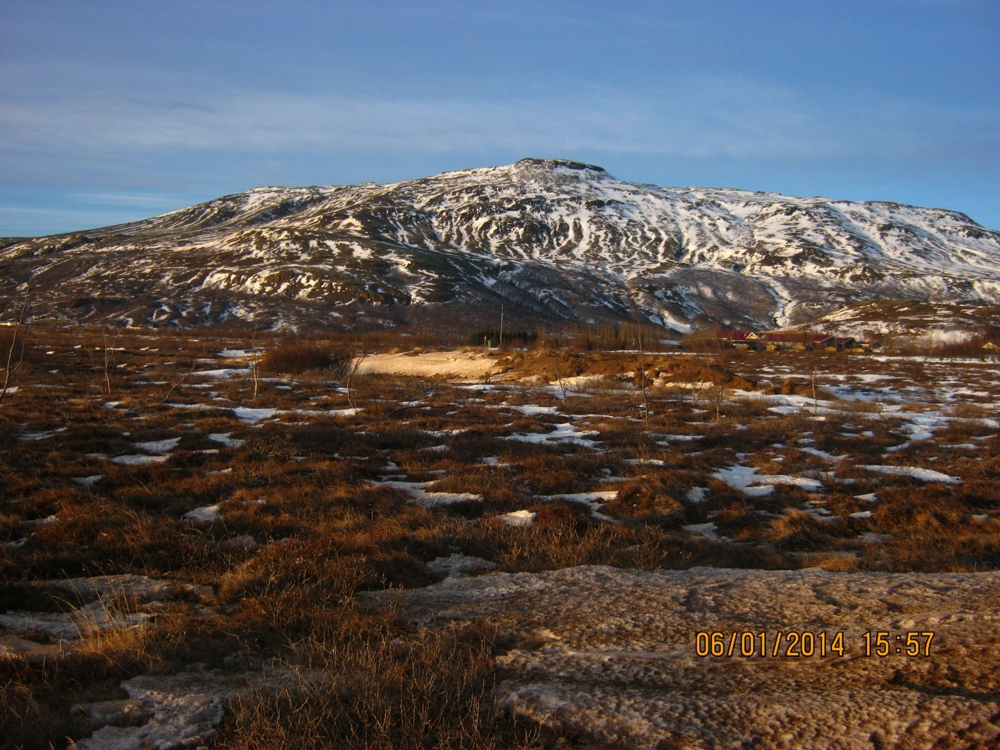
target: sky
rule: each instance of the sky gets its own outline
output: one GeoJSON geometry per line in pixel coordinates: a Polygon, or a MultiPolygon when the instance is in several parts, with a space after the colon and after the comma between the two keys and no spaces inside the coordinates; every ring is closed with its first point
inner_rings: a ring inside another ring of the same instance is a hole
{"type": "Polygon", "coordinates": [[[123,0],[0,0],[0,236],[31,236],[78,230],[135,220],[261,185],[301,186],[400,181],[457,169],[511,163],[524,157],[563,158],[600,165],[620,179],[669,186],[731,187],[852,200],[883,200],[960,210],[987,227],[1000,228],[1000,2],[996,0],[622,0],[391,1],[123,0]]]}

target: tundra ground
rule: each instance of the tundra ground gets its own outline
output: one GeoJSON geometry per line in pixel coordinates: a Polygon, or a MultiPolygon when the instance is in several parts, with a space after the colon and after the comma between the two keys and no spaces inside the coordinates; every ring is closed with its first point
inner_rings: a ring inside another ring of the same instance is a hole
{"type": "MultiPolygon", "coordinates": [[[[774,713],[740,712],[740,720],[715,735],[676,723],[642,733],[609,730],[614,681],[601,681],[597,709],[550,696],[565,695],[568,666],[531,655],[555,638],[582,647],[581,624],[547,598],[534,614],[498,604],[438,615],[409,593],[475,576],[486,596],[520,573],[517,587],[548,587],[555,570],[602,565],[638,573],[696,568],[826,572],[835,581],[887,580],[932,591],[940,574],[959,574],[948,590],[974,589],[977,574],[1000,568],[1000,364],[988,358],[744,352],[455,351],[430,357],[398,343],[394,353],[330,346],[321,339],[83,328],[34,330],[0,408],[0,737],[10,747],[544,747],[625,744],[663,747],[733,747],[755,736],[760,747],[782,746],[778,730],[764,730],[774,713]],[[526,673],[563,687],[525,693],[526,673]]],[[[998,689],[985,673],[948,665],[954,649],[980,649],[983,664],[998,664],[994,634],[955,637],[922,662],[873,671],[864,688],[945,703],[939,729],[902,727],[878,740],[902,747],[963,733],[964,747],[990,746],[998,689]]],[[[842,602],[852,629],[908,629],[875,606],[892,598],[876,585],[842,602]]],[[[693,652],[695,629],[739,626],[717,601],[716,616],[671,631],[672,648],[693,652]]],[[[754,670],[752,683],[786,684],[781,667],[754,670]]],[[[684,662],[706,679],[729,668],[711,661],[684,662]]],[[[912,617],[931,630],[933,594],[912,617]]],[[[807,621],[749,625],[802,631],[807,621]]],[[[775,612],[791,594],[772,586],[775,612]]]]}

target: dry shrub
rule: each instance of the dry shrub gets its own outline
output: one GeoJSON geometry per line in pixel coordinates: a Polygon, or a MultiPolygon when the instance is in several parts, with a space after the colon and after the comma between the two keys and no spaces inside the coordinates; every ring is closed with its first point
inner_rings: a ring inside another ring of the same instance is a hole
{"type": "MultiPolygon", "coordinates": [[[[965,341],[946,343],[941,343],[927,347],[925,354],[932,357],[953,358],[957,357],[964,358],[976,358],[984,361],[991,356],[995,356],[994,352],[982,348],[989,343],[995,343],[995,338],[992,342],[987,335],[981,334],[971,337],[965,341]]],[[[996,332],[995,327],[991,327],[994,336],[996,332]]]]}
{"type": "Polygon", "coordinates": [[[719,534],[733,539],[749,539],[760,535],[765,526],[764,519],[754,512],[753,506],[741,500],[732,503],[717,512],[713,520],[716,525],[719,534]]]}
{"type": "MultiPolygon", "coordinates": [[[[669,358],[658,358],[651,368],[657,376],[666,381],[668,388],[670,383],[710,382],[723,385],[727,388],[746,390],[753,390],[755,384],[741,375],[732,372],[726,365],[725,360],[720,361],[717,356],[710,360],[694,356],[677,356],[669,358]]],[[[731,352],[726,353],[731,356],[731,352]]]]}
{"type": "Polygon", "coordinates": [[[451,449],[449,459],[457,465],[453,468],[458,468],[458,463],[478,463],[480,459],[490,456],[505,456],[509,454],[511,447],[511,442],[483,434],[480,430],[470,431],[471,432],[463,433],[447,441],[451,449]]]}
{"type": "Polygon", "coordinates": [[[881,546],[879,551],[885,570],[904,572],[961,572],[995,570],[1000,566],[1000,523],[993,521],[952,529],[946,532],[915,529],[898,534],[881,546]]]}
{"type": "Polygon", "coordinates": [[[251,463],[270,460],[282,463],[290,461],[295,454],[295,451],[289,436],[271,433],[266,433],[260,436],[248,439],[242,449],[242,454],[240,458],[251,463]]]}
{"type": "Polygon", "coordinates": [[[814,553],[810,554],[803,554],[799,558],[804,565],[811,567],[819,567],[832,572],[855,572],[859,570],[860,562],[856,555],[851,553],[814,553]]]}
{"type": "Polygon", "coordinates": [[[580,565],[609,565],[649,570],[664,569],[685,569],[699,565],[723,567],[775,569],[793,567],[783,556],[764,546],[713,542],[643,524],[628,525],[594,522],[580,506],[555,503],[531,506],[537,515],[533,526],[526,528],[508,528],[495,517],[485,518],[464,532],[461,542],[463,552],[499,562],[508,570],[519,572],[554,570],[580,565]]]}
{"type": "Polygon", "coordinates": [[[791,510],[781,517],[770,521],[770,538],[778,549],[809,552],[836,549],[839,545],[839,540],[833,536],[834,528],[837,524],[825,521],[819,521],[808,514],[797,510],[791,510]]]}
{"type": "Polygon", "coordinates": [[[314,345],[292,343],[282,345],[265,353],[260,362],[261,369],[266,372],[298,375],[310,370],[324,370],[329,369],[339,373],[344,372],[350,359],[348,355],[335,352],[330,349],[314,345]]]}
{"type": "Polygon", "coordinates": [[[312,424],[296,426],[288,429],[285,436],[300,454],[316,451],[325,455],[343,448],[349,448],[353,451],[358,446],[354,445],[354,435],[346,429],[344,424],[328,417],[312,424]]]}
{"type": "MultiPolygon", "coordinates": [[[[598,454],[581,452],[566,456],[522,444],[527,454],[522,456],[519,460],[518,482],[537,495],[550,495],[581,492],[593,489],[594,482],[601,477],[601,469],[607,465],[607,459],[598,454]]],[[[573,446],[563,445],[553,450],[574,450],[573,446]]],[[[515,451],[519,448],[514,444],[511,451],[515,451]]]]}
{"type": "Polygon", "coordinates": [[[872,520],[875,531],[884,534],[894,534],[921,529],[939,531],[964,525],[969,512],[962,503],[957,502],[956,492],[945,486],[925,486],[899,487],[878,492],[880,501],[874,512],[872,520]]]}
{"type": "Polygon", "coordinates": [[[890,536],[878,551],[887,570],[928,572],[945,570],[954,571],[996,569],[1000,564],[1000,523],[994,519],[974,520],[969,514],[982,509],[974,507],[981,498],[974,494],[966,495],[963,491],[940,486],[901,488],[880,492],[880,503],[871,520],[874,531],[890,536]]]}
{"type": "Polygon", "coordinates": [[[429,487],[429,491],[440,492],[473,493],[482,496],[483,502],[475,505],[488,505],[495,508],[516,509],[521,507],[530,500],[530,494],[525,491],[522,483],[518,481],[514,474],[501,468],[480,465],[470,469],[461,470],[451,473],[436,481],[429,487]]]}
{"type": "Polygon", "coordinates": [[[622,485],[617,498],[605,504],[603,510],[620,518],[628,517],[653,519],[653,517],[666,518],[679,514],[683,509],[683,505],[675,497],[662,480],[645,480],[633,482],[622,485]]]}
{"type": "MultiPolygon", "coordinates": [[[[959,419],[968,420],[978,420],[992,417],[995,413],[995,409],[991,408],[989,404],[979,404],[966,402],[962,402],[953,405],[950,410],[952,416],[959,419]]],[[[967,426],[976,427],[980,427],[985,425],[972,424],[967,426]]]]}
{"type": "Polygon", "coordinates": [[[376,424],[372,424],[364,434],[355,437],[355,442],[374,450],[415,450],[429,443],[429,438],[410,425],[404,425],[397,422],[383,422],[376,424]]]}

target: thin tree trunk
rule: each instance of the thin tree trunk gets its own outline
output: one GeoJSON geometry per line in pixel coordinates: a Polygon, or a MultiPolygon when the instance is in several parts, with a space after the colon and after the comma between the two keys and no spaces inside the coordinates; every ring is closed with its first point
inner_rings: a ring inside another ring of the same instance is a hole
{"type": "Polygon", "coordinates": [[[814,403],[814,415],[818,414],[818,404],[816,388],[816,364],[814,359],[813,363],[811,377],[812,394],[814,403]]]}
{"type": "Polygon", "coordinates": [[[26,287],[23,301],[13,327],[12,338],[6,354],[3,384],[0,388],[0,403],[3,399],[10,387],[14,372],[19,369],[23,362],[24,344],[26,336],[22,337],[20,352],[17,363],[13,364],[14,353],[17,348],[18,336],[22,328],[29,297],[29,289],[26,287]]]}
{"type": "Polygon", "coordinates": [[[175,390],[183,384],[194,371],[197,363],[193,361],[191,367],[187,372],[180,380],[173,384],[161,402],[162,403],[166,403],[169,399],[175,390]]]}
{"type": "Polygon", "coordinates": [[[257,400],[259,388],[259,365],[256,345],[257,329],[256,324],[252,330],[251,345],[251,355],[250,362],[253,381],[253,396],[252,400],[255,405],[257,400]]]}
{"type": "Polygon", "coordinates": [[[106,396],[110,398],[112,391],[112,386],[110,378],[110,368],[117,334],[114,328],[107,324],[103,326],[102,331],[104,342],[104,375],[106,396]]]}
{"type": "Polygon", "coordinates": [[[720,373],[720,383],[716,401],[716,421],[721,423],[721,407],[725,400],[725,387],[727,375],[727,369],[725,355],[720,338],[716,338],[718,350],[718,358],[720,373]]]}
{"type": "Polygon", "coordinates": [[[360,352],[357,358],[352,357],[348,363],[348,367],[346,383],[347,395],[348,403],[351,408],[356,408],[352,395],[351,387],[354,376],[357,372],[366,356],[363,340],[360,343],[360,352]]]}
{"type": "Polygon", "coordinates": [[[648,401],[646,389],[645,378],[644,349],[641,324],[637,306],[633,300],[632,307],[633,317],[637,327],[637,340],[639,355],[639,383],[641,392],[643,407],[643,417],[645,425],[648,427],[649,419],[648,401]]]}

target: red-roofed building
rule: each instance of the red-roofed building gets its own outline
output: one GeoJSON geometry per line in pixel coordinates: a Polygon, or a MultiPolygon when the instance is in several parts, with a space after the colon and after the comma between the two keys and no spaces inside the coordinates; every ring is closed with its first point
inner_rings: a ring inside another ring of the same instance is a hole
{"type": "Polygon", "coordinates": [[[718,338],[726,341],[739,342],[746,341],[750,336],[754,336],[753,332],[729,331],[722,331],[717,334],[718,338]]]}
{"type": "Polygon", "coordinates": [[[797,332],[778,332],[774,331],[756,332],[725,331],[719,333],[716,337],[734,346],[756,349],[816,349],[829,348],[840,350],[856,347],[854,338],[835,337],[829,334],[821,333],[797,332]]]}

